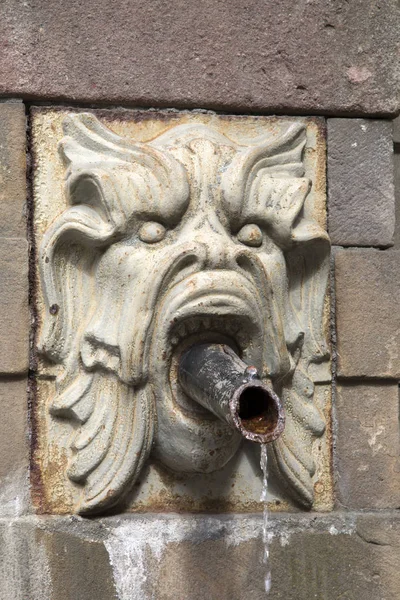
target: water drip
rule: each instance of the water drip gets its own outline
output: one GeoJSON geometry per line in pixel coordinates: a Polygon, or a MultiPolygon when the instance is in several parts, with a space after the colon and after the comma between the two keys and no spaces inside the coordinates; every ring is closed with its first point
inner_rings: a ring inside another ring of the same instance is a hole
{"type": "Polygon", "coordinates": [[[261,496],[261,500],[264,504],[263,513],[263,543],[264,547],[263,554],[263,562],[265,566],[265,574],[264,578],[265,590],[268,596],[271,588],[270,548],[270,546],[272,539],[272,535],[269,529],[269,517],[267,497],[268,495],[268,471],[267,448],[267,444],[261,444],[260,464],[263,475],[263,484],[261,496]]]}

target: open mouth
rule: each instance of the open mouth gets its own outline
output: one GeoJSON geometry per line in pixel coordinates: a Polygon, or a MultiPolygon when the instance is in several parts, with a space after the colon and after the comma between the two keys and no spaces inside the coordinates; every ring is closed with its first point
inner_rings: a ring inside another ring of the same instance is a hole
{"type": "Polygon", "coordinates": [[[203,271],[192,274],[165,290],[156,311],[149,334],[148,359],[150,382],[154,390],[158,422],[153,457],[174,470],[186,470],[190,472],[210,472],[225,465],[237,450],[243,438],[239,431],[197,400],[185,390],[179,375],[181,360],[187,350],[199,344],[222,344],[228,347],[248,365],[254,365],[261,375],[265,370],[265,309],[256,286],[236,271],[203,271]]]}
{"type": "Polygon", "coordinates": [[[252,364],[261,360],[260,337],[260,332],[249,317],[242,315],[198,315],[188,316],[181,321],[177,320],[172,327],[167,352],[170,358],[169,381],[174,399],[183,410],[191,415],[212,420],[217,419],[212,413],[190,398],[182,389],[178,382],[178,375],[179,365],[182,355],[192,346],[203,343],[213,343],[227,345],[241,358],[253,357],[252,364]],[[253,360],[258,354],[258,361],[253,360]]]}
{"type": "Polygon", "coordinates": [[[187,396],[178,384],[178,366],[180,357],[189,347],[198,343],[220,343],[228,345],[243,360],[249,364],[254,364],[262,373],[263,351],[263,317],[257,290],[250,285],[248,280],[235,272],[217,271],[202,271],[189,277],[172,287],[164,298],[160,306],[157,321],[154,326],[152,350],[153,372],[167,379],[174,402],[189,416],[215,420],[215,416],[187,396]]]}
{"type": "Polygon", "coordinates": [[[203,316],[195,315],[175,324],[171,330],[170,345],[170,384],[174,398],[180,407],[193,415],[197,415],[203,418],[216,419],[213,414],[185,394],[178,383],[178,370],[181,357],[191,346],[201,343],[213,343],[224,344],[230,347],[238,356],[242,357],[247,355],[253,343],[251,332],[255,329],[247,317],[229,316],[203,316]]]}

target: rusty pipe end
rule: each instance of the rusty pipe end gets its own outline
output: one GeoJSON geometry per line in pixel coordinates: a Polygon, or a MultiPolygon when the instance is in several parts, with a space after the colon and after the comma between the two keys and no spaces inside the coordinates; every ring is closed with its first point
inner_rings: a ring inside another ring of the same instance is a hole
{"type": "Polygon", "coordinates": [[[239,431],[242,436],[252,441],[264,444],[276,440],[283,431],[285,423],[284,409],[280,400],[273,390],[260,380],[256,368],[245,364],[230,347],[222,344],[199,344],[191,347],[182,355],[179,365],[179,381],[184,392],[191,398],[239,431]]]}
{"type": "Polygon", "coordinates": [[[230,400],[229,405],[231,416],[234,424],[243,437],[252,441],[264,444],[269,443],[275,440],[282,434],[285,424],[285,413],[280,399],[275,392],[261,381],[256,379],[252,379],[237,388],[234,392],[230,400]]]}

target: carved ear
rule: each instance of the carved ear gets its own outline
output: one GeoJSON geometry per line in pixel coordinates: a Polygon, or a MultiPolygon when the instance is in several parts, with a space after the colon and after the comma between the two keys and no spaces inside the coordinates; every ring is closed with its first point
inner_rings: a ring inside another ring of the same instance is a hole
{"type": "Polygon", "coordinates": [[[55,220],[44,236],[39,252],[39,262],[45,309],[38,349],[64,368],[56,383],[56,393],[50,408],[52,415],[79,423],[71,444],[71,457],[68,474],[81,493],[77,508],[80,512],[94,512],[114,505],[134,482],[151,448],[154,425],[154,410],[152,393],[148,386],[138,391],[120,381],[115,371],[85,369],[80,357],[81,339],[86,326],[96,309],[99,291],[94,289],[94,275],[100,255],[107,247],[130,232],[137,215],[143,218],[155,211],[167,221],[179,218],[188,201],[188,186],[181,164],[158,149],[124,140],[104,127],[91,115],[80,114],[68,117],[64,124],[65,137],[59,148],[67,164],[66,194],[70,207],[55,220]]]}

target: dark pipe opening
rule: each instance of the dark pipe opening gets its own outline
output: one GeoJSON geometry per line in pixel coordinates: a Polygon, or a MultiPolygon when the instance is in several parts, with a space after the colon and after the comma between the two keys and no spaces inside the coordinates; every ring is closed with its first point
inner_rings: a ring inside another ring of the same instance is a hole
{"type": "Polygon", "coordinates": [[[258,387],[247,387],[242,392],[239,398],[238,415],[243,424],[244,428],[252,432],[263,434],[272,431],[277,427],[279,416],[275,400],[271,396],[266,389],[258,387]]]}

